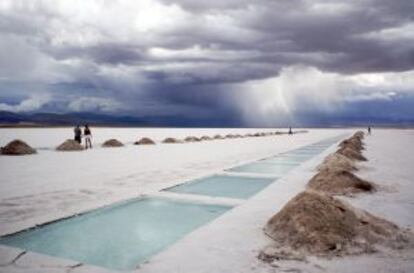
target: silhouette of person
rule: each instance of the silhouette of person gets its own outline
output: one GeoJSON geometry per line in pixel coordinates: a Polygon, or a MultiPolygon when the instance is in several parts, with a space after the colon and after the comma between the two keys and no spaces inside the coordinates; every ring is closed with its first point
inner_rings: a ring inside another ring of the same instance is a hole
{"type": "Polygon", "coordinates": [[[88,125],[89,124],[86,124],[84,130],[85,144],[85,148],[88,149],[88,148],[92,148],[92,144],[91,140],[92,138],[92,134],[90,129],[88,125]]]}
{"type": "Polygon", "coordinates": [[[292,129],[293,128],[289,127],[289,131],[288,134],[291,135],[293,134],[292,129]]]}
{"type": "Polygon", "coordinates": [[[77,141],[80,145],[81,141],[81,135],[82,133],[79,125],[77,125],[74,129],[74,140],[77,141]]]}
{"type": "Polygon", "coordinates": [[[372,127],[368,126],[368,135],[371,135],[371,128],[372,127]]]}

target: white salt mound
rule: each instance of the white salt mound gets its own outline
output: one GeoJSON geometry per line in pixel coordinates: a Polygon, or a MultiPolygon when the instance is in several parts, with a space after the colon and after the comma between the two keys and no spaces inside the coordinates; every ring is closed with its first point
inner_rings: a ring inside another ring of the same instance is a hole
{"type": "Polygon", "coordinates": [[[76,141],[71,139],[68,139],[56,148],[56,150],[61,151],[80,151],[84,150],[84,147],[76,141]]]}
{"type": "Polygon", "coordinates": [[[364,211],[358,210],[332,197],[312,191],[304,191],[288,202],[280,211],[270,219],[265,227],[264,232],[274,240],[273,245],[264,250],[258,257],[268,262],[286,256],[286,250],[303,255],[308,254],[329,257],[372,252],[378,250],[377,247],[383,247],[397,249],[412,247],[413,237],[411,232],[401,229],[393,223],[364,211]]]}
{"type": "Polygon", "coordinates": [[[33,154],[37,153],[35,149],[29,146],[28,144],[21,140],[13,140],[4,147],[1,148],[1,154],[6,155],[26,155],[33,154]]]}
{"type": "Polygon", "coordinates": [[[163,143],[170,144],[176,143],[180,143],[182,142],[174,138],[173,138],[170,137],[165,139],[161,142],[163,143]]]}
{"type": "Polygon", "coordinates": [[[122,147],[125,145],[118,140],[116,139],[111,139],[106,141],[102,144],[102,147],[110,148],[111,147],[122,147]]]}
{"type": "Polygon", "coordinates": [[[351,172],[338,168],[332,168],[330,169],[325,169],[319,172],[308,182],[307,187],[314,190],[321,191],[328,194],[337,195],[346,195],[365,192],[372,192],[376,190],[373,184],[358,177],[351,172]]]}
{"type": "Polygon", "coordinates": [[[348,158],[341,154],[337,153],[333,153],[329,155],[324,159],[324,160],[316,169],[320,171],[325,170],[336,169],[340,169],[348,171],[354,171],[358,170],[358,169],[355,165],[354,161],[348,158]]]}
{"type": "Polygon", "coordinates": [[[360,151],[360,150],[355,149],[348,146],[343,146],[343,147],[339,149],[339,150],[335,152],[338,153],[350,159],[360,161],[367,161],[367,160],[362,154],[360,151]]]}
{"type": "Polygon", "coordinates": [[[145,137],[143,138],[142,138],[138,141],[137,141],[133,144],[138,145],[154,145],[155,143],[152,139],[145,137]]]}
{"type": "Polygon", "coordinates": [[[184,141],[187,142],[199,142],[202,140],[194,136],[189,136],[185,138],[184,141]]]}

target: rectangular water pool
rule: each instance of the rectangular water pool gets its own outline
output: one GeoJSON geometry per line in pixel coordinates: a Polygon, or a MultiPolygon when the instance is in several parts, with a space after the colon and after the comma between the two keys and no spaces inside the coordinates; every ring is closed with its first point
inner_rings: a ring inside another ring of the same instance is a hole
{"type": "Polygon", "coordinates": [[[234,172],[251,173],[270,174],[279,177],[284,175],[292,169],[297,166],[306,161],[319,154],[329,146],[325,145],[317,144],[312,144],[307,146],[301,147],[297,149],[285,152],[273,157],[267,158],[251,163],[238,166],[231,168],[226,171],[234,172]]]}
{"type": "Polygon", "coordinates": [[[292,160],[298,160],[303,162],[308,160],[319,154],[320,154],[320,152],[316,153],[309,153],[298,151],[291,151],[278,155],[292,160]]]}
{"type": "Polygon", "coordinates": [[[286,164],[274,163],[270,161],[257,161],[259,162],[255,162],[235,167],[227,170],[227,171],[234,172],[249,173],[253,173],[268,174],[277,177],[283,176],[284,175],[292,169],[299,165],[300,164],[286,164]]]}
{"type": "Polygon", "coordinates": [[[276,179],[272,178],[256,178],[235,176],[219,175],[215,175],[184,183],[171,188],[165,189],[165,191],[204,195],[218,197],[224,197],[244,199],[248,198],[272,183],[276,179]]]}
{"type": "Polygon", "coordinates": [[[303,161],[302,159],[294,158],[290,158],[279,156],[274,156],[272,157],[267,158],[254,162],[257,163],[262,163],[275,164],[280,165],[291,166],[295,167],[300,165],[303,161]]]}
{"type": "Polygon", "coordinates": [[[298,151],[311,154],[313,153],[314,154],[320,153],[327,148],[323,147],[325,148],[318,147],[308,146],[309,147],[301,148],[294,150],[294,151],[298,152],[298,151]]]}
{"type": "Polygon", "coordinates": [[[131,270],[150,257],[181,238],[198,227],[214,219],[231,208],[227,206],[199,204],[174,201],[158,198],[141,198],[98,210],[37,228],[0,239],[0,243],[6,245],[53,256],[65,258],[85,263],[117,270],[131,270]]]}

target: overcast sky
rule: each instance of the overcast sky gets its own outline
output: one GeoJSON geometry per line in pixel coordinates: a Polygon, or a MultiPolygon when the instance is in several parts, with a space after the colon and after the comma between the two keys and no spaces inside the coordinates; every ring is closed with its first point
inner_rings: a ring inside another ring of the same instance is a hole
{"type": "Polygon", "coordinates": [[[270,126],[285,123],[302,124],[333,120],[372,120],[379,117],[395,122],[414,118],[414,0],[350,0],[346,1],[254,0],[211,0],[207,1],[189,0],[0,0],[0,110],[19,112],[95,112],[141,116],[190,117],[200,121],[221,119],[248,126],[270,126]]]}

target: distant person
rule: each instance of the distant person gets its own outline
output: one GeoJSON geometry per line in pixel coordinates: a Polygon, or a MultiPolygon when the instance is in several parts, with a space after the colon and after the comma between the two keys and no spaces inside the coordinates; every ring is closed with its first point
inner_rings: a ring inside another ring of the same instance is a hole
{"type": "Polygon", "coordinates": [[[74,129],[74,140],[80,144],[81,142],[81,138],[82,132],[79,125],[77,125],[74,129]]]}
{"type": "Polygon", "coordinates": [[[91,143],[92,136],[91,131],[88,125],[86,123],[84,130],[85,143],[85,147],[86,149],[91,148],[92,148],[92,141],[91,143]]]}
{"type": "Polygon", "coordinates": [[[372,127],[368,126],[368,135],[371,135],[371,128],[372,127]]]}
{"type": "Polygon", "coordinates": [[[288,134],[291,135],[293,134],[292,129],[293,128],[289,127],[289,131],[288,134]]]}

